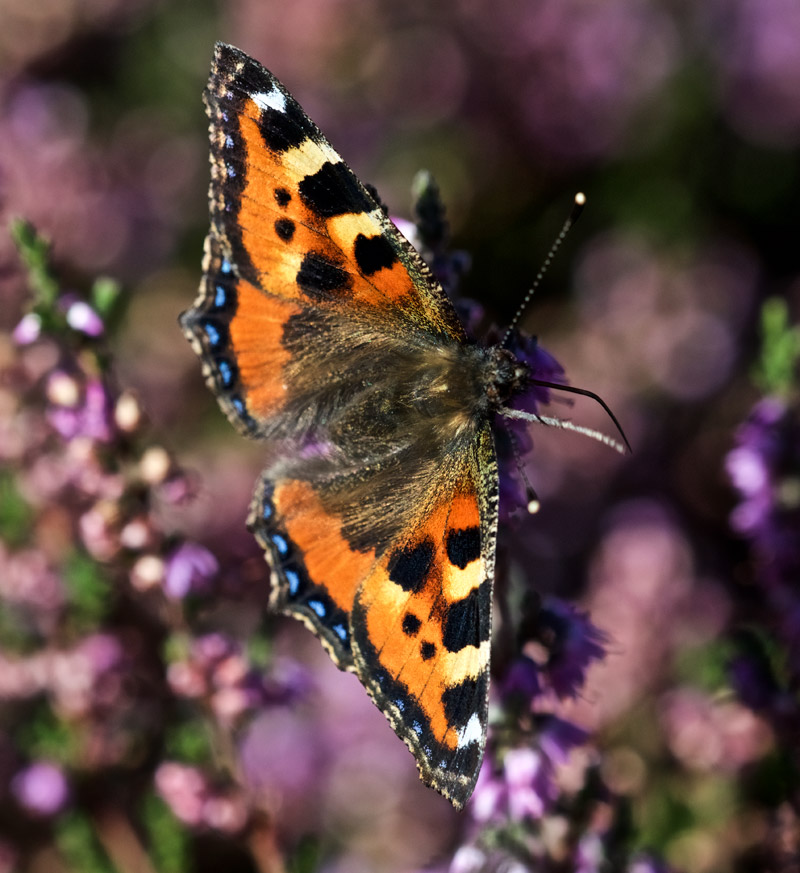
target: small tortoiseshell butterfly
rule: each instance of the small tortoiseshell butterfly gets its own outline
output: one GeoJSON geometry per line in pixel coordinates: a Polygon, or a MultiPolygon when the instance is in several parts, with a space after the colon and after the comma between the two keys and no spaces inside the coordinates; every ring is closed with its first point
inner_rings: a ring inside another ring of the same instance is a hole
{"type": "Polygon", "coordinates": [[[284,87],[256,61],[231,46],[218,43],[205,100],[210,122],[211,166],[210,219],[199,298],[180,320],[224,412],[240,432],[265,442],[266,465],[258,483],[248,523],[264,550],[271,569],[271,608],[300,618],[319,638],[336,665],[355,674],[415,756],[423,780],[461,809],[473,792],[485,747],[499,477],[491,428],[495,414],[530,384],[529,368],[501,346],[483,348],[469,341],[452,305],[421,258],[284,87]]]}

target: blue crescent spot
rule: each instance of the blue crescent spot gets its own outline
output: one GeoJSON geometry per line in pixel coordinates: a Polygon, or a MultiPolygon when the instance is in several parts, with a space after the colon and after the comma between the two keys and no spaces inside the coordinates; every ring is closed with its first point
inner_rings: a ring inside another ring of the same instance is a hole
{"type": "Polygon", "coordinates": [[[234,147],[234,142],[231,136],[226,134],[225,143],[226,148],[230,149],[234,147]]]}
{"type": "Polygon", "coordinates": [[[324,605],[320,601],[316,600],[308,600],[308,606],[316,613],[318,617],[323,618],[326,614],[326,609],[324,605]]]}
{"type": "Polygon", "coordinates": [[[238,414],[244,417],[246,415],[246,411],[243,402],[240,397],[237,396],[230,399],[233,406],[236,410],[238,414]]]}
{"type": "Polygon", "coordinates": [[[289,591],[292,596],[296,595],[299,588],[300,580],[299,575],[295,570],[285,569],[284,574],[289,584],[289,591]]]}
{"type": "Polygon", "coordinates": [[[276,533],[271,536],[271,540],[280,555],[284,556],[288,554],[289,548],[287,540],[280,534],[276,533]]]}
{"type": "Polygon", "coordinates": [[[215,326],[209,323],[205,323],[203,326],[210,343],[215,346],[219,344],[221,337],[219,332],[215,326]]]}
{"type": "Polygon", "coordinates": [[[229,178],[234,178],[236,175],[236,171],[231,165],[227,165],[226,170],[227,168],[227,173],[229,178]]]}
{"type": "Polygon", "coordinates": [[[218,283],[215,287],[215,295],[214,304],[216,308],[222,308],[226,305],[227,299],[227,289],[218,283]]]}
{"type": "Polygon", "coordinates": [[[346,641],[348,636],[346,628],[340,624],[335,624],[332,629],[336,634],[342,641],[346,641]]]}
{"type": "Polygon", "coordinates": [[[403,712],[405,708],[405,703],[402,699],[398,698],[399,699],[395,699],[394,704],[396,705],[400,712],[403,712]]]}
{"type": "Polygon", "coordinates": [[[225,387],[229,387],[233,381],[233,375],[231,367],[227,361],[220,361],[218,364],[218,369],[222,377],[222,380],[225,387]]]}
{"type": "Polygon", "coordinates": [[[223,259],[220,267],[220,271],[225,274],[229,274],[232,273],[232,266],[227,259],[223,259]]]}
{"type": "Polygon", "coordinates": [[[415,720],[412,724],[412,728],[417,735],[421,736],[423,730],[421,724],[417,721],[415,720]]]}
{"type": "Polygon", "coordinates": [[[262,519],[267,520],[271,518],[273,514],[273,508],[271,502],[265,501],[262,505],[262,519]]]}

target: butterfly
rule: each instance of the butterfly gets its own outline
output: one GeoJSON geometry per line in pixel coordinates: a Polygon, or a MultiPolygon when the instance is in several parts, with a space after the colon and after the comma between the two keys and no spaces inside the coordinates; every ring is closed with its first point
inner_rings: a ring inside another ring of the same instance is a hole
{"type": "Polygon", "coordinates": [[[498,513],[498,472],[492,432],[493,419],[531,383],[528,365],[500,346],[483,347],[469,340],[452,305],[420,256],[389,219],[376,196],[361,183],[281,83],[259,63],[232,46],[217,44],[205,100],[209,120],[211,162],[210,217],[199,297],[181,317],[182,328],[199,357],[207,383],[237,431],[263,442],[265,461],[247,520],[271,567],[270,609],[296,617],[312,630],[340,669],[354,672],[414,756],[423,781],[462,809],[474,789],[486,745],[493,584],[498,513]]]}

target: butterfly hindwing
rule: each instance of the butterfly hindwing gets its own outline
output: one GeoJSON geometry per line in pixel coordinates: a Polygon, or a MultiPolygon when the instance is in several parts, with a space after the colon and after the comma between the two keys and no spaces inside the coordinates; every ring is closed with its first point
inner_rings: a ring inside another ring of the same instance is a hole
{"type": "Polygon", "coordinates": [[[415,755],[422,777],[460,808],[472,792],[482,757],[486,733],[496,516],[496,471],[491,433],[487,427],[467,450],[450,456],[423,496],[416,523],[389,545],[376,538],[373,549],[355,549],[343,534],[350,521],[348,514],[330,515],[324,508],[324,488],[303,481],[261,478],[248,522],[267,554],[273,573],[271,607],[300,619],[315,632],[340,668],[355,671],[380,709],[415,755]]]}
{"type": "Polygon", "coordinates": [[[410,534],[390,547],[357,591],[351,623],[357,670],[364,685],[415,756],[422,778],[461,808],[472,793],[482,759],[486,736],[496,520],[496,470],[491,433],[486,427],[468,451],[450,458],[432,490],[436,502],[426,518],[410,534]]]}

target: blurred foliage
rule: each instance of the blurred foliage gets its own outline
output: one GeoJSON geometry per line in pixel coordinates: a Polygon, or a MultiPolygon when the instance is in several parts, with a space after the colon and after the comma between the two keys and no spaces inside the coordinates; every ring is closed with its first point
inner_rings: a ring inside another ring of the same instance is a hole
{"type": "Polygon", "coordinates": [[[796,389],[798,381],[798,364],[800,360],[800,326],[791,324],[786,300],[773,298],[764,303],[761,315],[762,337],[762,352],[758,367],[755,371],[755,379],[762,393],[788,397],[796,389]]]}

